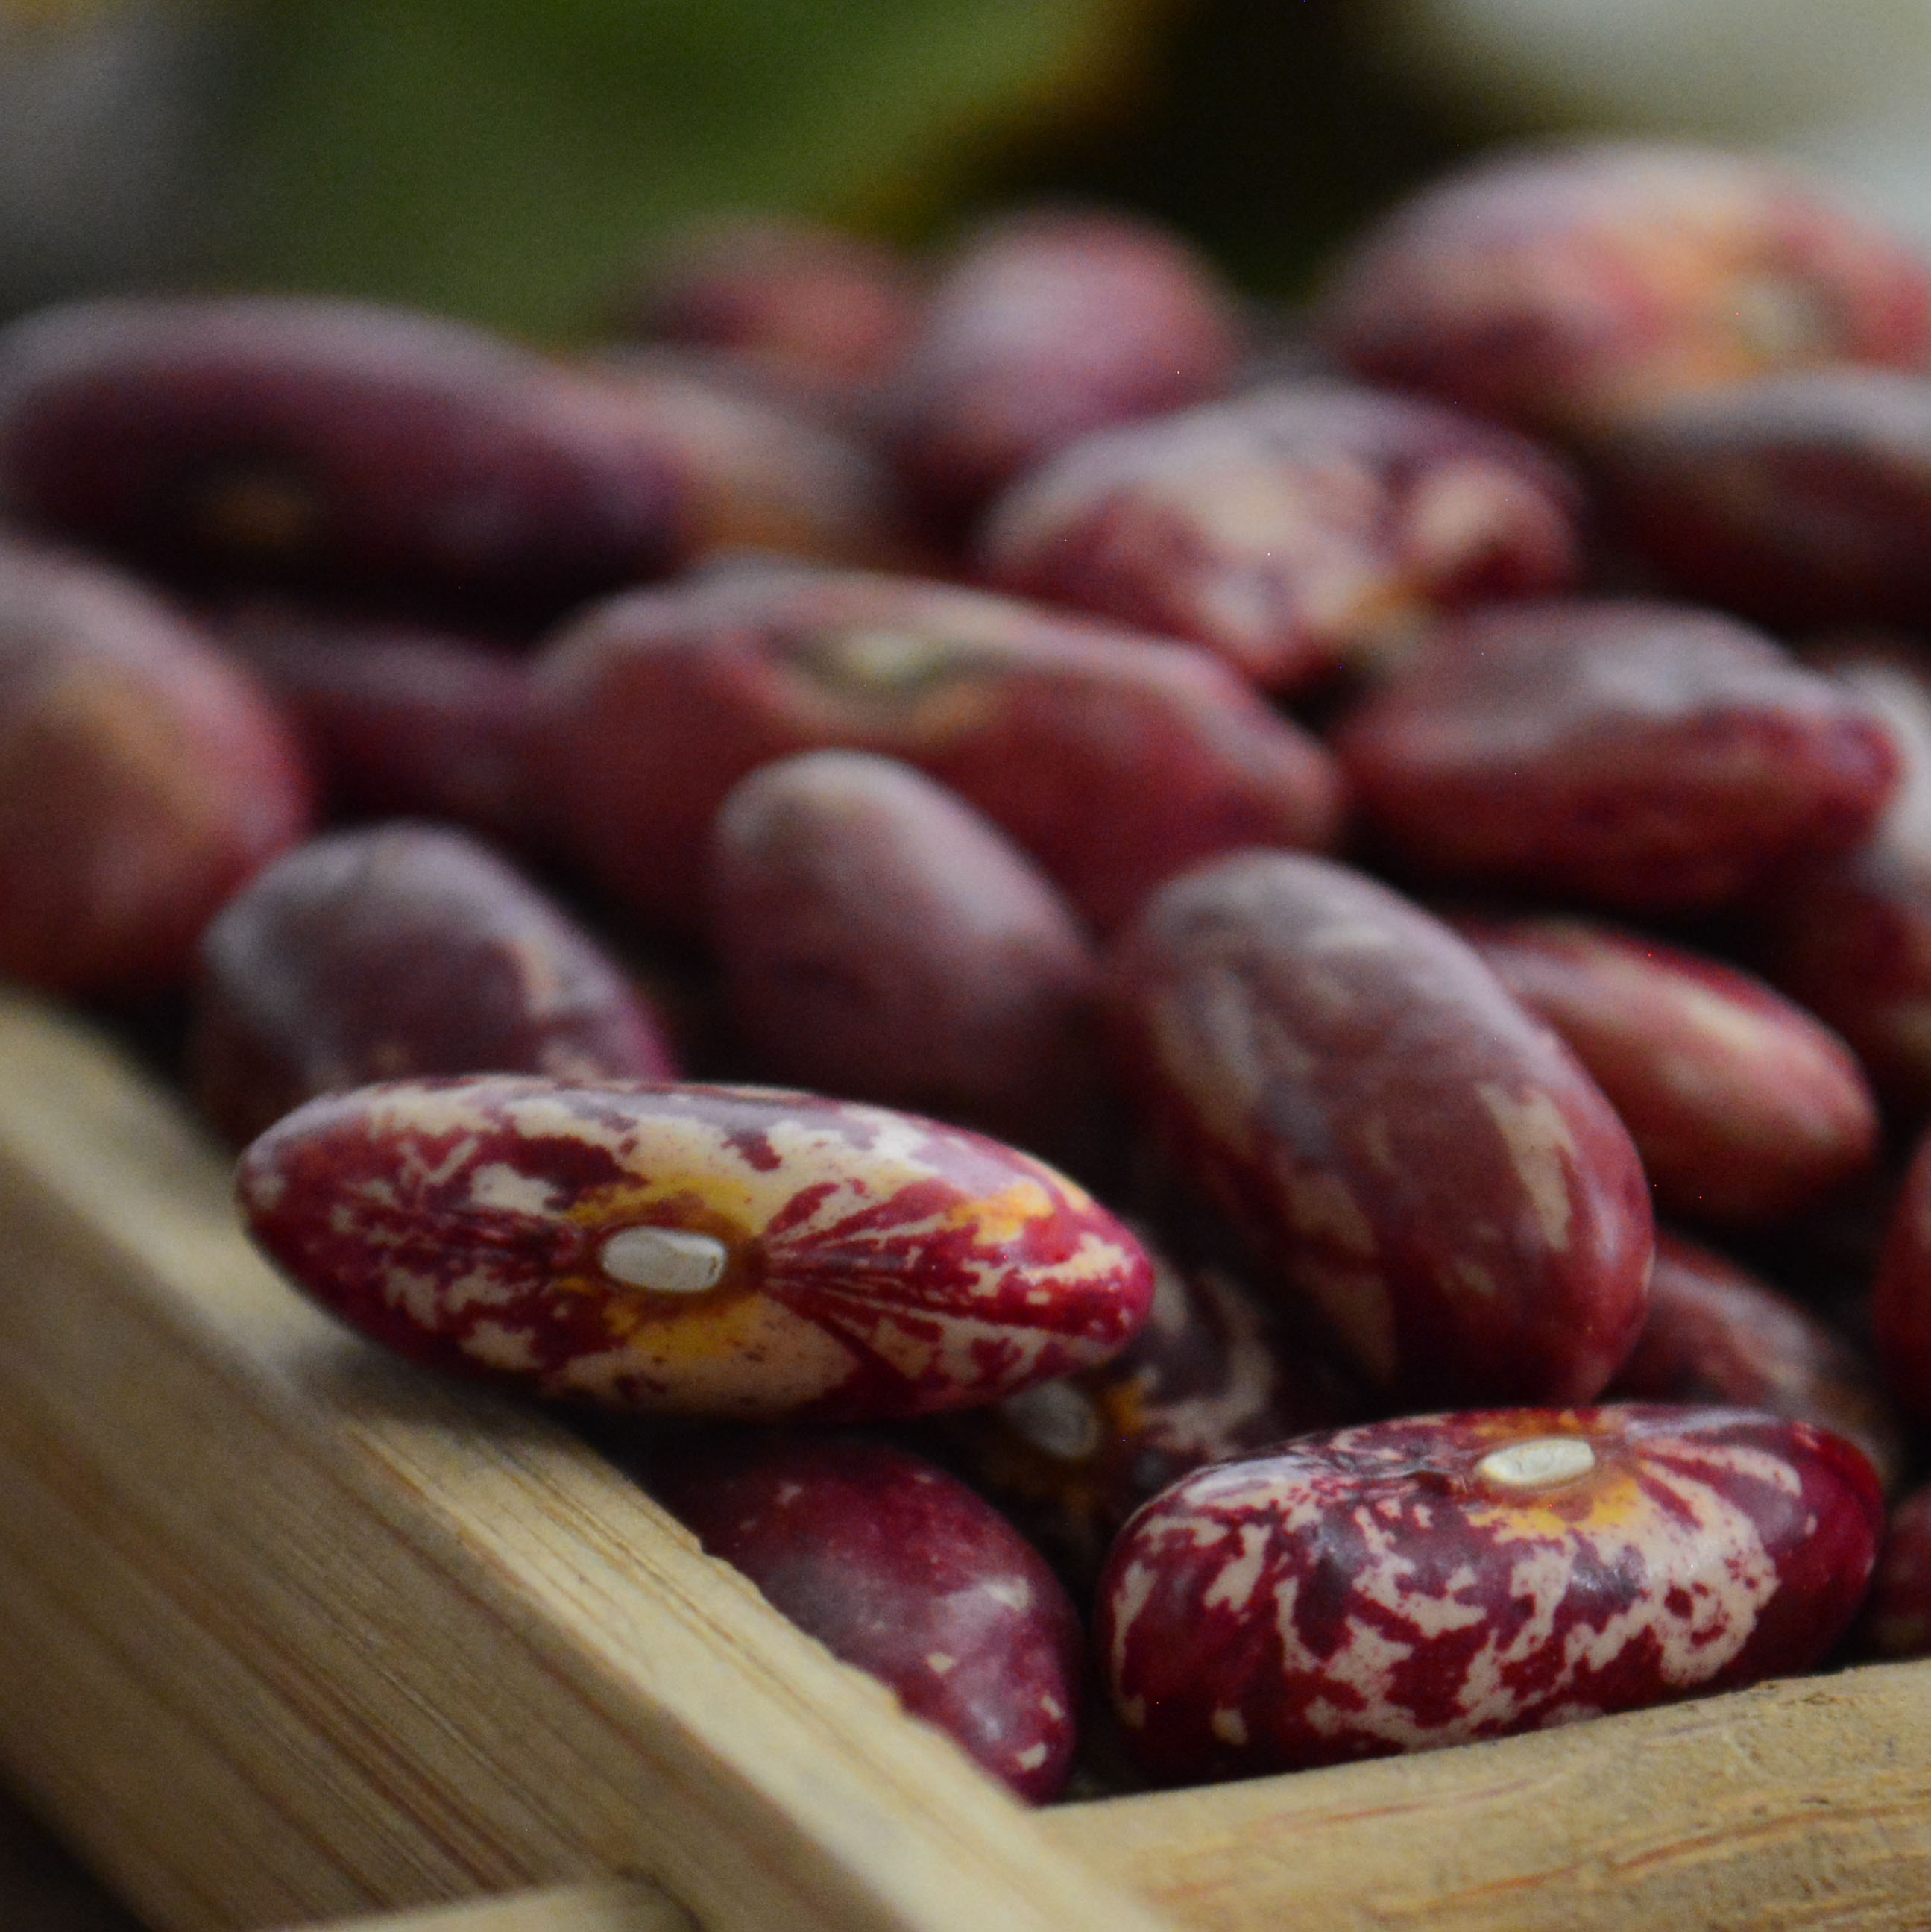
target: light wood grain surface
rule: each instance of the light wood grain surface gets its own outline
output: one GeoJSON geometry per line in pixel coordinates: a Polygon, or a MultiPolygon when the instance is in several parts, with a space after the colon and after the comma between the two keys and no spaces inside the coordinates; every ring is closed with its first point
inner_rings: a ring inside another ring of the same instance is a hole
{"type": "Polygon", "coordinates": [[[1267,1932],[1303,1924],[1335,1932],[1779,1932],[1828,1927],[1886,1932],[1931,1926],[1931,1667],[1873,1666],[1482,1745],[1315,1773],[1062,1808],[1044,1820],[1057,1842],[1141,1888],[1185,1925],[1213,1932],[1267,1932]]]}
{"type": "Polygon", "coordinates": [[[544,1884],[633,1874],[658,1884],[712,1931],[1148,1932],[1156,1922],[1127,1895],[1048,1845],[1023,1811],[942,1739],[902,1717],[889,1695],[793,1630],[616,1472],[547,1419],[383,1360],[291,1293],[235,1232],[227,1166],[159,1094],[84,1033],[28,1004],[0,1014],[0,1770],[162,1932],[295,1924],[544,1884]]]}
{"type": "Polygon", "coordinates": [[[286,1928],[282,1932],[696,1932],[695,1921],[661,1894],[633,1882],[610,1881],[550,1889],[500,1900],[465,1903],[422,1911],[339,1922],[325,1928],[286,1928]]]}

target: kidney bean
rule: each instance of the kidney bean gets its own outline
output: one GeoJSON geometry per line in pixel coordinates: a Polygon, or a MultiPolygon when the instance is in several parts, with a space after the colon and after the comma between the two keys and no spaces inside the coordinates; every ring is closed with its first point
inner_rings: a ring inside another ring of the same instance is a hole
{"type": "Polygon", "coordinates": [[[1342,722],[1331,742],[1357,793],[1363,818],[1402,865],[1432,878],[1577,897],[1612,909],[1649,913],[1713,908],[1734,902],[1794,859],[1850,850],[1869,835],[1894,785],[1899,759],[1890,734],[1864,704],[1789,658],[1767,637],[1718,614],[1634,600],[1580,600],[1494,607],[1444,621],[1423,650],[1342,722]]]}
{"type": "Polygon", "coordinates": [[[933,1113],[1089,1168],[1105,1137],[1095,1012],[1099,964],[1093,946],[1052,883],[990,820],[906,764],[869,754],[823,751],[773,762],[742,781],[724,803],[712,836],[709,927],[739,1034],[753,1047],[758,1070],[787,1083],[933,1113]]]}
{"type": "Polygon", "coordinates": [[[94,301],[30,315],[0,335],[0,506],[22,518],[196,580],[265,581],[462,607],[493,624],[547,615],[592,593],[666,572],[676,560],[685,487],[665,439],[616,412],[598,385],[453,321],[343,302],[256,297],[94,301]]]}
{"type": "Polygon", "coordinates": [[[1273,713],[1231,674],[1196,651],[1058,616],[1018,602],[929,582],[748,563],[602,604],[559,634],[538,668],[544,765],[561,833],[576,859],[625,902],[647,916],[688,928],[699,922],[705,840],[724,795],[749,770],[790,752],[837,746],[880,752],[913,764],[983,812],[1044,868],[1087,920],[1102,929],[1118,922],[1160,879],[1205,854],[1246,844],[1323,844],[1334,836],[1341,807],[1332,761],[1312,736],[1273,713]]]}
{"type": "Polygon", "coordinates": [[[1368,379],[1420,391],[1531,427],[1573,431],[1628,416],[1665,398],[1776,371],[1846,361],[1912,368],[1931,359],[1931,270],[1918,254],[1804,180],[1765,160],[1687,146],[1609,141],[1487,158],[1407,202],[1345,255],[1321,304],[1322,337],[1345,364],[1368,379]]]}
{"type": "Polygon", "coordinates": [[[1129,1526],[1108,1562],[1095,1635],[1130,1748],[1150,1775],[1168,1780],[1255,1774],[1492,1738],[1746,1684],[1816,1664],[1854,1615],[1871,1571],[1883,1516],[1876,1480],[1860,1453],[1836,1436],[1747,1411],[1639,1405],[1587,1410],[1534,1409],[1417,1418],[1304,1438],[1270,1455],[1203,1469],[1154,1499],[1129,1526]]]}
{"type": "Polygon", "coordinates": [[[1190,1255],[1179,1258],[1151,1249],[1155,1286],[1150,1320],[1126,1348],[1108,1363],[977,1408],[959,1412],[933,1424],[941,1454],[999,1504],[1082,1595],[1090,1596],[1108,1546],[1135,1509],[1194,1468],[1250,1453],[1305,1432],[1360,1418],[1367,1406],[1361,1393],[1226,1264],[1190,1255]]]}
{"type": "Polygon", "coordinates": [[[1647,1321],[1635,1348],[1605,1391],[1613,1400],[1715,1404],[1755,1408],[1843,1436],[1865,1454],[1888,1494],[1900,1486],[1907,1466],[1902,1431],[1872,1365],[1852,1342],[1796,1301],[1706,1248],[1659,1229],[1647,1321]]]}
{"type": "Polygon", "coordinates": [[[891,372],[916,332],[922,303],[916,275],[894,250],[852,233],[799,220],[763,217],[724,220],[676,238],[645,265],[616,305],[616,323],[627,332],[726,351],[814,392],[847,392],[880,381],[891,372]]]}
{"type": "Polygon", "coordinates": [[[1085,438],[1024,478],[993,506],[976,541],[982,571],[998,587],[1204,644],[1261,684],[1288,692],[1306,686],[1342,663],[1400,647],[1438,610],[1495,597],[1553,593],[1570,587],[1580,572],[1576,486],[1549,458],[1511,433],[1419,400],[1318,380],[1274,385],[1222,403],[1085,438]]]}
{"type": "Polygon", "coordinates": [[[1583,919],[1541,917],[1457,923],[1513,996],[1554,1027],[1605,1094],[1630,1132],[1662,1208],[1698,1220],[1742,1226],[1800,1212],[1873,1162],[1880,1128],[1875,1102],[1854,1054],[1837,1035],[1753,976],[1704,956],[1583,919]]]}
{"type": "Polygon", "coordinates": [[[964,1130],[870,1106],[765,1089],[573,1083],[507,1076],[391,1083],[309,1102],[243,1154],[237,1193],[255,1240],[308,1292],[361,1331],[415,1360],[616,1407],[718,1418],[871,1421],[985,1402],[1099,1360],[1123,1346],[1147,1316],[1150,1266],[1131,1234],[1075,1184],[1029,1156],[964,1130]]]}
{"type": "Polygon", "coordinates": [[[609,428],[626,428],[640,445],[661,447],[679,479],[680,497],[676,538],[676,562],[684,566],[721,550],[759,548],[831,562],[904,565],[910,541],[895,479],[859,436],[838,426],[826,412],[750,379],[721,358],[659,348],[632,350],[578,367],[609,428]]]}
{"type": "Polygon", "coordinates": [[[1244,1228],[1267,1258],[1270,1284],[1309,1307],[1373,1388],[1414,1401],[1587,1400],[1604,1385],[1640,1330],[1652,1242],[1649,1192],[1629,1136],[1567,1049],[1513,1001],[1473,950],[1439,921],[1362,874],[1299,854],[1240,854],[1195,870],[1162,888],[1118,945],[1111,966],[1111,1001],[1123,1069],[1141,1097],[1144,1116],[1181,1171],[1244,1228]]]}
{"type": "Polygon", "coordinates": [[[298,748],[264,692],[205,634],[136,582],[107,568],[0,536],[0,974],[59,993],[120,999],[172,986],[185,977],[201,928],[234,889],[307,829],[311,786],[298,748]]]}
{"type": "Polygon", "coordinates": [[[1900,1112],[1915,1117],[1931,1107],[1931,685],[1912,658],[1861,651],[1835,662],[1833,670],[1885,723],[1901,756],[1903,777],[1870,837],[1849,854],[1807,863],[1774,879],[1750,907],[1757,963],[1772,981],[1840,1033],[1855,1051],[1881,1096],[1900,1112]]]}
{"type": "Polygon", "coordinates": [[[524,851],[543,845],[544,818],[529,771],[535,704],[527,658],[473,638],[406,625],[345,617],[283,604],[253,603],[223,614],[217,634],[267,684],[304,740],[331,814],[363,818],[411,817],[448,820],[524,851]]]}
{"type": "Polygon", "coordinates": [[[204,933],[188,1069],[190,1088],[205,1117],[236,1142],[245,1142],[313,1096],[399,1077],[492,1072],[541,1073],[559,1078],[674,1080],[678,1072],[661,1024],[644,998],[594,939],[489,849],[454,830],[402,823],[319,838],[281,856],[232,898],[204,933]]]}
{"type": "Polygon", "coordinates": [[[908,1712],[939,1728],[1024,1801],[1048,1802],[1066,1783],[1075,1744],[1084,1648],[1080,1622],[1051,1570],[996,1510],[940,1468],[899,1449],[865,1438],[706,1436],[660,1444],[646,1464],[647,1486],[700,1538],[706,1551],[742,1570],[782,1614],[847,1661],[888,1685],[908,1712]]]}
{"type": "Polygon", "coordinates": [[[1889,1518],[1868,1597],[1853,1636],[1856,1648],[1864,1654],[1893,1660],[1931,1655],[1931,1484],[1917,1488],[1894,1509],[1889,1518]]]}
{"type": "Polygon", "coordinates": [[[1897,371],[1841,367],[1804,370],[1683,398],[1618,427],[1592,448],[1593,467],[1615,509],[1621,538],[1678,590],[1781,628],[1870,622],[1931,623],[1931,563],[1922,536],[1931,521],[1931,379],[1897,371]]]}
{"type": "Polygon", "coordinates": [[[1097,210],[1044,207],[999,219],[969,238],[935,280],[920,332],[897,370],[888,429],[903,470],[922,496],[943,514],[966,514],[1022,471],[1087,432],[1111,424],[1150,417],[1208,399],[1225,390],[1242,351],[1244,329],[1234,303],[1199,256],[1178,238],[1143,220],[1097,210]]]}
{"type": "Polygon", "coordinates": [[[1868,1312],[1878,1363],[1899,1406],[1913,1422],[1931,1426],[1931,1132],[1918,1139],[1891,1213],[1868,1312]]]}

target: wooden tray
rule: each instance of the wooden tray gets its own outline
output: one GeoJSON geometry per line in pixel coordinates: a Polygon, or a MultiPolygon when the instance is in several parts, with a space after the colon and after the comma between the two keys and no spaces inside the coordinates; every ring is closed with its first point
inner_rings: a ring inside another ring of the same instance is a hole
{"type": "Polygon", "coordinates": [[[26,1001],[0,1000],[0,1772],[157,1932],[301,1925],[545,1885],[576,1888],[497,1912],[555,1932],[694,1924],[712,1932],[1152,1932],[1153,1928],[1900,1927],[1931,1925],[1931,1665],[1870,1668],[1423,1758],[1026,1814],[876,1687],[793,1629],[616,1472],[545,1418],[390,1364],[286,1289],[235,1231],[223,1161],[166,1095],[73,1022],[26,1001]]]}

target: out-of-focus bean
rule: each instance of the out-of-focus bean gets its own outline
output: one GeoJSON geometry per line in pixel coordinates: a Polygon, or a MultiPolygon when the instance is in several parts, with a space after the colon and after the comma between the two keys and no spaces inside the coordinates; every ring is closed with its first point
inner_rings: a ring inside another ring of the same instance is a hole
{"type": "Polygon", "coordinates": [[[217,633],[262,678],[294,724],[314,764],[325,806],[334,813],[364,818],[410,817],[449,821],[526,851],[541,847],[544,820],[530,773],[534,709],[531,670],[526,658],[469,637],[398,624],[356,620],[280,604],[250,604],[223,615],[217,633]]]}
{"type": "Polygon", "coordinates": [[[1783,628],[1857,623],[1931,624],[1931,380],[1918,374],[1844,367],[1809,370],[1682,398],[1619,426],[1592,446],[1593,467],[1612,502],[1620,536],[1677,590],[1783,628]]]}
{"type": "Polygon", "coordinates": [[[525,1072],[583,1079],[674,1080],[678,1071],[660,1023],[640,993],[592,937],[488,849],[454,830],[407,824],[333,834],[286,853],[229,901],[203,934],[189,1083],[203,1114],[235,1142],[247,1142],[307,1099],[381,1080],[473,1072],[525,1072]]]}
{"type": "Polygon", "coordinates": [[[1267,687],[1292,692],[1347,662],[1402,647],[1438,611],[1492,598],[1552,594],[1571,587],[1580,570],[1576,486],[1553,460],[1513,434],[1435,404],[1335,382],[1303,382],[1244,393],[1231,400],[1085,438],[1021,481],[993,506],[976,544],[983,572],[998,587],[1201,643],[1267,687]]]}
{"type": "Polygon", "coordinates": [[[538,668],[546,781],[568,848],[607,888],[644,915],[688,929],[699,923],[706,839],[724,795],[759,764],[796,752],[838,746],[881,752],[915,765],[982,811],[1039,863],[1095,927],[1117,925],[1162,878],[1204,855],[1249,843],[1324,845],[1337,831],[1341,798],[1333,762],[1315,740],[1270,710],[1231,673],[1197,651],[1062,616],[1015,601],[925,581],[748,562],[596,607],[558,634],[538,668]]]}
{"type": "Polygon", "coordinates": [[[649,1456],[645,1478],[652,1491],[698,1535],[707,1552],[742,1570],[782,1613],[841,1658],[889,1686],[907,1712],[938,1727],[1022,1799],[1036,1804],[1056,1796],[1072,1768],[1084,1649],[1078,1618],[1051,1570],[995,1509],[943,1471],[898,1448],[862,1438],[705,1436],[666,1441],[649,1456]]]}
{"type": "Polygon", "coordinates": [[[311,783],[298,747],[262,688],[205,634],[134,580],[103,566],[0,537],[0,973],[56,992],[114,998],[172,987],[186,977],[201,930],[232,891],[307,829],[311,783]]]}
{"type": "Polygon", "coordinates": [[[1192,405],[1225,392],[1241,352],[1244,331],[1234,303],[1202,260],[1177,238],[1144,221],[1099,211],[1044,208],[999,219],[969,239],[936,280],[923,321],[893,382],[889,430],[901,467],[921,496],[942,513],[967,513],[1018,474],[1089,431],[1192,405]]]}
{"type": "Polygon", "coordinates": [[[1827,193],[1768,161],[1693,147],[1625,142],[1585,144],[1484,159],[1404,203],[1346,255],[1322,302],[1322,336],[1344,363],[1368,379],[1418,390],[1534,428],[1583,430],[1676,395],[1783,370],[1844,361],[1916,368],[1931,360],[1931,266],[1827,193]]]}
{"type": "Polygon", "coordinates": [[[1589,920],[1546,917],[1456,922],[1510,992],[1558,1032],[1615,1108],[1638,1148],[1660,1205],[1667,1213],[1736,1226],[1795,1214],[1870,1164],[1877,1150],[1879,1128],[1876,1103],[1854,1054],[1837,1035],[1756,978],[1715,959],[1589,920]]]}
{"type": "Polygon", "coordinates": [[[1841,1435],[1864,1451],[1888,1494],[1898,1489],[1907,1468],[1902,1430],[1872,1365],[1849,1341],[1795,1301],[1705,1248],[1659,1230],[1648,1318],[1638,1344],[1605,1391],[1613,1400],[1716,1404],[1756,1408],[1841,1435]]]}
{"type": "Polygon", "coordinates": [[[1401,864],[1432,878],[1575,896],[1612,909],[1653,912],[1712,908],[1734,902],[1793,860],[1848,850],[1868,836],[1894,788],[1900,760],[1889,731],[1867,705],[1788,657],[1768,638],[1733,620],[1697,609],[1630,600],[1582,600],[1498,606],[1444,621],[1423,649],[1342,722],[1331,742],[1357,791],[1363,818],[1401,864]]]}
{"type": "Polygon", "coordinates": [[[1772,981],[1837,1030],[1852,1045],[1885,1102],[1912,1117],[1931,1108],[1931,683],[1914,656],[1861,650],[1834,661],[1834,670],[1885,723],[1902,760],[1903,779],[1870,836],[1849,854],[1807,864],[1775,879],[1751,907],[1759,966],[1772,981]]]}
{"type": "Polygon", "coordinates": [[[0,334],[0,507],[28,521],[196,580],[265,582],[462,608],[490,620],[539,619],[586,596],[666,571],[677,560],[687,490],[670,440],[618,410],[598,385],[455,321],[343,302],[257,297],[104,299],[40,312],[0,334]]]}
{"type": "Polygon", "coordinates": [[[836,394],[881,380],[895,366],[918,328],[922,296],[910,266],[890,248],[848,232],[799,221],[766,218],[727,221],[680,236],[647,262],[616,304],[616,321],[629,333],[728,352],[789,381],[836,394]]]}

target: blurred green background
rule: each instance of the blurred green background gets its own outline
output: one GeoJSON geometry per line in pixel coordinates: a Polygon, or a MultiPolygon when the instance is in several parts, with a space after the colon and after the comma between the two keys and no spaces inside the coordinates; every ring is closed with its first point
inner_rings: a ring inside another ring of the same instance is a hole
{"type": "Polygon", "coordinates": [[[910,243],[933,240],[977,209],[1030,194],[1102,195],[1177,222],[1257,294],[1294,295],[1334,242],[1402,188],[1498,136],[1561,128],[1634,128],[1774,143],[1869,191],[1884,214],[1931,242],[1923,100],[1931,89],[1931,0],[0,0],[0,310],[87,288],[181,281],[331,290],[412,301],[553,338],[581,330],[625,263],[651,241],[710,212],[766,208],[825,217],[910,243]]]}
{"type": "Polygon", "coordinates": [[[0,296],[12,307],[76,287],[164,280],[331,290],[414,302],[550,338],[580,331],[627,261],[649,241],[713,211],[772,208],[829,218],[908,242],[928,241],[981,207],[1042,192],[1101,195],[1177,221],[1258,292],[1292,293],[1329,242],[1401,184],[1435,166],[1462,136],[1377,57],[1361,0],[0,0],[0,192],[17,205],[0,212],[0,296]]]}

